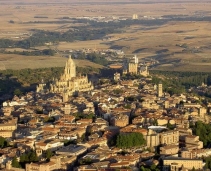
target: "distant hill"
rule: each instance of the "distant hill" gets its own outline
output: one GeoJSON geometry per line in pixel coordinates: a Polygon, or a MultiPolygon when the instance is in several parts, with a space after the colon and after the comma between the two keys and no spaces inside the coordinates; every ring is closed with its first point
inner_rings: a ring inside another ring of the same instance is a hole
{"type": "Polygon", "coordinates": [[[0,0],[0,5],[1,3],[8,4],[41,4],[45,3],[58,4],[64,3],[73,4],[90,4],[94,3],[105,4],[112,4],[119,3],[123,4],[140,3],[164,3],[181,2],[209,2],[209,0],[200,0],[202,1],[194,0],[105,0],[70,0],[50,0],[0,0]]]}

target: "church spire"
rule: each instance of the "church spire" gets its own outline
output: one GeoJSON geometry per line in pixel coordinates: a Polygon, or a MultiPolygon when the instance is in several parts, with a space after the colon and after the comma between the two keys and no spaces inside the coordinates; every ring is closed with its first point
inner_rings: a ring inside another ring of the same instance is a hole
{"type": "Polygon", "coordinates": [[[64,73],[67,80],[72,78],[75,77],[76,77],[76,67],[75,63],[71,57],[71,55],[69,55],[69,57],[66,63],[65,67],[64,71],[65,69],[65,73],[64,73]]]}

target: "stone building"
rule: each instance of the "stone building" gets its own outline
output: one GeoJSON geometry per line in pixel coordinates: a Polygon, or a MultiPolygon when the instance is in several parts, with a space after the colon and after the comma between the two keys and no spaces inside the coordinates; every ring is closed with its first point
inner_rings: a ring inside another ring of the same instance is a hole
{"type": "Polygon", "coordinates": [[[129,63],[128,66],[128,72],[133,74],[137,74],[138,72],[138,64],[136,63],[129,63]]]}
{"type": "Polygon", "coordinates": [[[140,65],[139,62],[138,58],[136,55],[132,58],[134,58],[134,62],[129,60],[128,59],[124,60],[123,65],[123,74],[136,74],[141,75],[145,77],[149,76],[149,73],[148,66],[144,64],[140,65]]]}
{"type": "Polygon", "coordinates": [[[160,144],[159,139],[159,134],[158,134],[154,131],[150,129],[149,129],[147,134],[146,137],[147,147],[151,148],[153,151],[154,151],[156,147],[160,144]]]}
{"type": "Polygon", "coordinates": [[[59,79],[54,79],[51,81],[49,86],[48,86],[43,82],[37,86],[37,92],[41,93],[42,92],[46,92],[62,94],[64,102],[65,101],[67,101],[67,96],[70,96],[74,94],[72,93],[78,92],[82,92],[89,91],[94,89],[93,85],[88,79],[87,75],[85,76],[76,76],[76,67],[75,63],[70,56],[66,63],[64,70],[64,72],[60,77],[59,79]]]}
{"type": "Polygon", "coordinates": [[[163,95],[163,88],[162,83],[159,83],[157,89],[157,93],[158,97],[162,97],[163,95]]]}
{"type": "Polygon", "coordinates": [[[179,146],[177,145],[168,145],[166,146],[160,147],[160,154],[163,155],[173,155],[178,154],[179,150],[179,146]]]}
{"type": "Polygon", "coordinates": [[[163,161],[163,171],[178,171],[183,168],[185,169],[192,170],[194,167],[196,170],[204,168],[203,167],[203,160],[201,159],[193,159],[177,158],[164,158],[163,161]]]}
{"type": "Polygon", "coordinates": [[[61,168],[61,159],[59,157],[56,157],[52,158],[50,162],[46,162],[34,163],[26,164],[26,169],[24,170],[29,171],[50,171],[57,170],[61,168]]]}
{"type": "Polygon", "coordinates": [[[120,115],[116,115],[111,118],[111,125],[120,127],[124,127],[128,125],[129,123],[129,117],[128,116],[123,114],[118,114],[120,115]]]}
{"type": "Polygon", "coordinates": [[[4,119],[0,118],[0,136],[6,138],[10,138],[14,136],[14,132],[17,128],[17,118],[7,117],[9,118],[4,119]]]}
{"type": "Polygon", "coordinates": [[[159,134],[160,144],[171,145],[178,145],[179,141],[179,131],[175,130],[171,130],[169,131],[163,132],[159,134]]]}
{"type": "Polygon", "coordinates": [[[144,66],[141,66],[139,71],[140,75],[144,76],[145,77],[149,76],[149,72],[148,67],[147,65],[142,65],[144,66]]]}

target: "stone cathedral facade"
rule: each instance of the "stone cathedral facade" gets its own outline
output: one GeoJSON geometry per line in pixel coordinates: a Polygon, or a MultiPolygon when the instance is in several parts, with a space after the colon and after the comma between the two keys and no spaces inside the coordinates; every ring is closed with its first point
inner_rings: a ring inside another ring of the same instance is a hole
{"type": "Polygon", "coordinates": [[[66,63],[65,65],[64,72],[60,77],[59,79],[54,79],[50,82],[48,86],[43,82],[37,86],[37,90],[35,90],[39,93],[45,92],[52,93],[56,93],[68,96],[74,95],[72,94],[76,92],[81,92],[90,91],[94,89],[93,85],[88,79],[87,75],[85,76],[76,76],[76,67],[75,63],[72,59],[70,55],[69,58],[66,63]]]}

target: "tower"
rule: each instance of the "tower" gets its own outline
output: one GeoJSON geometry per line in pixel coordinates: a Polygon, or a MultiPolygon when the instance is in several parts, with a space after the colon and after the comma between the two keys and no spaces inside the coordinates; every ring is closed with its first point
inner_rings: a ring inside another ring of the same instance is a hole
{"type": "Polygon", "coordinates": [[[130,73],[137,74],[138,70],[138,64],[136,63],[129,63],[128,66],[128,72],[130,73]]]}
{"type": "Polygon", "coordinates": [[[70,55],[69,56],[69,57],[66,63],[64,71],[65,79],[68,80],[72,78],[76,77],[76,67],[75,63],[72,59],[70,55]]]}
{"type": "Polygon", "coordinates": [[[160,83],[158,84],[157,93],[158,97],[162,97],[163,95],[163,90],[162,83],[160,83]]]}
{"type": "Polygon", "coordinates": [[[135,64],[138,64],[138,59],[136,55],[133,57],[135,61],[135,64]]]}
{"type": "Polygon", "coordinates": [[[63,94],[62,92],[62,100],[63,102],[67,102],[68,100],[68,95],[67,90],[64,90],[63,94]]]}

